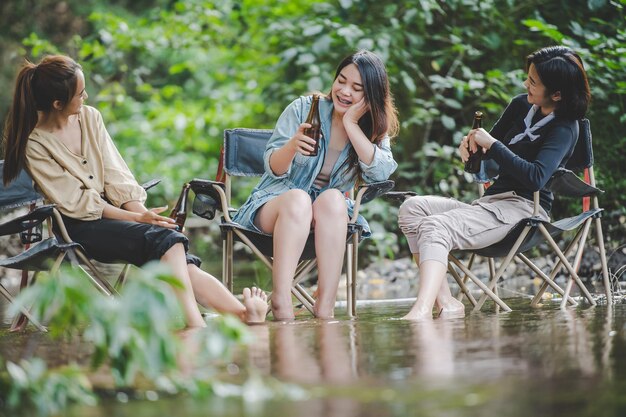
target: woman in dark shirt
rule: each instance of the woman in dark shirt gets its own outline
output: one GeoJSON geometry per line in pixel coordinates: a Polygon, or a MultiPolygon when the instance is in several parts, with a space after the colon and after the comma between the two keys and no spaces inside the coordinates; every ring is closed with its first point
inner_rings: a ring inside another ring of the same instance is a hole
{"type": "Polygon", "coordinates": [[[573,151],[578,135],[578,119],[584,118],[590,98],[588,82],[581,58],[571,49],[561,46],[542,48],[527,57],[526,69],[528,76],[524,83],[527,93],[514,98],[490,132],[483,129],[475,129],[462,139],[459,149],[462,160],[466,162],[470,153],[482,146],[486,159],[493,159],[499,166],[498,178],[482,197],[469,204],[452,199],[434,196],[416,196],[405,201],[399,210],[399,224],[408,241],[412,253],[420,269],[420,280],[417,300],[405,318],[411,320],[432,318],[432,309],[436,302],[438,312],[456,314],[464,312],[464,305],[452,296],[446,279],[448,253],[455,249],[478,249],[500,241],[520,220],[533,214],[533,192],[540,190],[540,216],[547,221],[553,198],[552,194],[543,188],[557,168],[564,165],[573,151]]]}

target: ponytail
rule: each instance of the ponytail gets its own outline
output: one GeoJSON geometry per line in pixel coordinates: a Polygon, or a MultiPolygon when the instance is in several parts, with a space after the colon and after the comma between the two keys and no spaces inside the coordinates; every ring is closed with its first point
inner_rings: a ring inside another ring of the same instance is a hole
{"type": "Polygon", "coordinates": [[[58,100],[63,106],[69,102],[75,93],[77,82],[77,73],[82,67],[73,60],[67,56],[57,55],[44,57],[38,66],[26,60],[17,77],[13,101],[6,120],[3,134],[4,150],[4,156],[3,181],[5,186],[15,179],[25,164],[25,151],[28,139],[38,121],[38,112],[48,113],[53,110],[53,103],[58,100]]]}
{"type": "Polygon", "coordinates": [[[24,164],[26,143],[30,134],[36,125],[38,118],[37,109],[32,87],[35,74],[37,68],[33,63],[26,61],[19,73],[17,77],[14,95],[12,105],[9,111],[5,124],[3,141],[5,153],[4,157],[3,180],[5,186],[17,177],[24,164]]]}

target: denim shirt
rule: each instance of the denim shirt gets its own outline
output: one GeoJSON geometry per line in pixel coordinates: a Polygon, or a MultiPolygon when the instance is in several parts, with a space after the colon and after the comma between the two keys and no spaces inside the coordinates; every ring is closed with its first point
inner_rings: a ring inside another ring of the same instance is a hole
{"type": "MultiPolygon", "coordinates": [[[[297,152],[287,172],[281,175],[274,174],[270,167],[269,161],[272,153],[286,144],[305,120],[312,102],[312,95],[295,99],[283,112],[277,122],[272,135],[267,144],[264,156],[265,173],[251,195],[234,217],[234,220],[246,228],[259,231],[253,224],[255,213],[261,206],[271,199],[291,189],[302,189],[311,195],[313,200],[322,191],[329,188],[334,188],[346,193],[354,187],[356,178],[352,174],[353,170],[348,171],[348,176],[343,165],[347,159],[352,146],[349,141],[340,154],[331,172],[329,184],[318,192],[313,189],[313,183],[323,166],[324,156],[329,145],[332,120],[333,105],[332,100],[325,98],[320,98],[319,107],[322,134],[317,157],[305,156],[297,152]]],[[[370,165],[359,161],[364,182],[369,183],[387,180],[397,167],[392,155],[389,138],[385,137],[379,145],[375,147],[374,157],[370,165]]],[[[351,215],[353,202],[347,199],[348,210],[351,215]]],[[[365,226],[364,235],[368,234],[367,224],[362,218],[361,222],[365,226]]]]}

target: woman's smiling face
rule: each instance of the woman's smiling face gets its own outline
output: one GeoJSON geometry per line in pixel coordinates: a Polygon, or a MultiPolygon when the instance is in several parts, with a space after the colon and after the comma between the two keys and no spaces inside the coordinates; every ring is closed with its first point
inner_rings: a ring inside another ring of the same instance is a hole
{"type": "Polygon", "coordinates": [[[364,97],[364,91],[361,76],[357,67],[355,64],[349,64],[341,70],[333,84],[331,93],[335,111],[341,114],[344,114],[352,104],[356,103],[364,97]]]}

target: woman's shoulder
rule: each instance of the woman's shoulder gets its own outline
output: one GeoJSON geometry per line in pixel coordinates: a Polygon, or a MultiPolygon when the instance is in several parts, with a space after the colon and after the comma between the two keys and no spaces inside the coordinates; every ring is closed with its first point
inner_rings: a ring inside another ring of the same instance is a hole
{"type": "Polygon", "coordinates": [[[525,93],[516,96],[511,100],[509,106],[516,110],[520,110],[521,111],[525,110],[526,112],[530,109],[531,105],[528,101],[528,95],[525,93]]]}
{"type": "Polygon", "coordinates": [[[93,120],[102,119],[101,113],[94,107],[88,105],[84,105],[81,107],[80,114],[81,118],[87,120],[93,120]]]}
{"type": "Polygon", "coordinates": [[[579,124],[577,120],[574,120],[556,117],[553,121],[553,129],[555,129],[566,132],[570,132],[577,137],[579,132],[579,124]]]}

